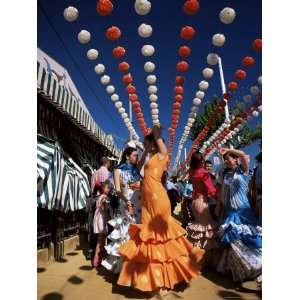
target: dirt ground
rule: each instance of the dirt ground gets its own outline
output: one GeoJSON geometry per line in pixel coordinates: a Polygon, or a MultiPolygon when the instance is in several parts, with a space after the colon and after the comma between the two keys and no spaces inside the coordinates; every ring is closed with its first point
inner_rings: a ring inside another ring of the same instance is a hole
{"type": "MultiPolygon", "coordinates": [[[[95,300],[99,299],[104,300],[110,299],[112,300],[133,299],[157,299],[157,297],[150,294],[142,293],[136,290],[116,285],[117,277],[102,268],[98,271],[91,267],[89,260],[88,262],[80,249],[67,254],[62,261],[53,263],[44,268],[40,267],[37,271],[38,289],[38,300],[95,300]]],[[[179,284],[174,291],[168,292],[170,293],[163,298],[167,300],[176,299],[198,300],[201,299],[206,300],[233,299],[248,300],[261,299],[261,294],[255,292],[244,290],[237,284],[233,283],[231,279],[220,275],[214,271],[204,271],[201,276],[191,281],[190,285],[179,284]]]]}

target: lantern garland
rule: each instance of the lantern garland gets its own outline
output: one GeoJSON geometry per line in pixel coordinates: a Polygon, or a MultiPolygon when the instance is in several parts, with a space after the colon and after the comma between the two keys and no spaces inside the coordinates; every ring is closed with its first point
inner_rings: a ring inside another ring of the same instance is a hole
{"type": "MultiPolygon", "coordinates": [[[[141,107],[136,91],[136,87],[135,87],[133,82],[133,78],[130,72],[130,65],[127,61],[123,61],[119,63],[118,68],[121,73],[123,73],[122,81],[123,83],[126,87],[126,92],[128,93],[129,101],[131,102],[137,118],[138,124],[140,128],[144,135],[148,134],[148,130],[141,107]]],[[[112,54],[116,59],[120,59],[125,57],[126,51],[122,46],[117,46],[112,50],[112,54]]],[[[152,49],[151,47],[147,49],[146,53],[151,53],[152,49]]],[[[113,41],[116,39],[110,39],[109,40],[113,41]]],[[[115,28],[115,26],[113,26],[109,28],[115,28]]],[[[108,36],[107,32],[105,36],[108,36]]],[[[121,36],[121,33],[118,35],[121,36]]],[[[153,67],[152,64],[151,67],[153,67]]]]}
{"type": "MultiPolygon", "coordinates": [[[[122,102],[119,98],[119,94],[115,93],[115,87],[111,84],[111,80],[110,75],[104,74],[106,69],[104,64],[98,63],[94,68],[94,70],[97,75],[101,75],[100,79],[100,83],[106,87],[106,91],[110,96],[111,101],[113,102],[121,117],[125,125],[135,141],[135,143],[139,144],[139,137],[127,114],[122,102]]],[[[72,22],[77,19],[79,14],[78,10],[74,7],[69,7],[64,10],[64,16],[67,21],[72,22]]],[[[82,44],[87,44],[91,39],[91,34],[86,30],[82,30],[77,34],[78,41],[82,44]]],[[[90,60],[96,60],[99,55],[98,49],[89,49],[87,52],[87,58],[90,60]]],[[[122,51],[122,49],[118,49],[119,55],[122,51]]],[[[103,3],[107,1],[97,1],[103,3]]]]}

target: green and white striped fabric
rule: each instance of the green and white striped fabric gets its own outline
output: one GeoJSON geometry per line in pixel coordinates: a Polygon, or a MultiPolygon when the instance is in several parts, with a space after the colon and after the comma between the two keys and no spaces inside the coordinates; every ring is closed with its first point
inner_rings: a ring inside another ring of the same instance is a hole
{"type": "Polygon", "coordinates": [[[37,156],[38,177],[37,196],[37,203],[38,207],[46,208],[50,210],[54,209],[65,212],[79,210],[86,206],[86,200],[90,193],[90,189],[87,176],[77,164],[63,152],[61,148],[53,142],[52,143],[41,135],[38,135],[37,156]]]}
{"type": "Polygon", "coordinates": [[[46,71],[46,69],[37,61],[37,85],[38,91],[41,95],[53,104],[60,110],[70,118],[74,123],[82,128],[88,135],[92,137],[106,147],[118,158],[122,155],[122,150],[117,148],[114,143],[111,139],[109,135],[105,134],[103,130],[99,128],[97,124],[93,119],[89,113],[85,110],[79,102],[77,98],[72,95],[71,94],[64,85],[60,84],[54,76],[46,71]]]}

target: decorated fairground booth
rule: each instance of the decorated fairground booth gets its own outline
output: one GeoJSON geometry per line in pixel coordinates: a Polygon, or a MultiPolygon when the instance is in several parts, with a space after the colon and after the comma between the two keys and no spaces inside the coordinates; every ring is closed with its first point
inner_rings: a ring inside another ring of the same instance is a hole
{"type": "Polygon", "coordinates": [[[101,157],[106,156],[110,158],[113,164],[119,160],[122,151],[116,147],[111,135],[106,134],[96,123],[86,107],[66,69],[40,49],[38,49],[37,66],[38,133],[37,140],[37,189],[38,229],[37,246],[39,250],[38,259],[46,260],[62,258],[67,248],[74,247],[78,244],[80,231],[85,230],[85,213],[86,199],[90,196],[90,178],[92,174],[99,166],[101,157]]]}

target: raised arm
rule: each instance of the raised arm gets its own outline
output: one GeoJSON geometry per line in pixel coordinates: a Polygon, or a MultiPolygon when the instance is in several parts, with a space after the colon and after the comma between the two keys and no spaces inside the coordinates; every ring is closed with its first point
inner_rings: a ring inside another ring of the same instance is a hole
{"type": "Polygon", "coordinates": [[[152,131],[158,150],[158,154],[160,158],[160,159],[164,159],[167,155],[168,151],[167,152],[167,148],[161,136],[161,130],[159,126],[155,125],[154,127],[153,125],[152,131]]]}
{"type": "Polygon", "coordinates": [[[231,149],[223,148],[221,150],[221,154],[224,155],[226,153],[230,153],[234,155],[239,157],[240,158],[242,167],[244,174],[248,175],[249,173],[249,164],[248,159],[246,153],[240,150],[235,149],[231,149]]]}
{"type": "Polygon", "coordinates": [[[142,155],[142,156],[138,162],[137,167],[139,171],[141,170],[145,162],[145,160],[147,156],[148,153],[150,152],[149,149],[145,149],[142,155]]]}

